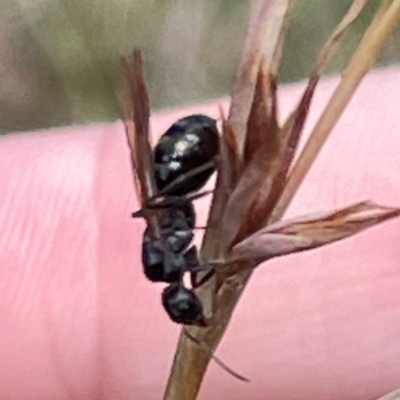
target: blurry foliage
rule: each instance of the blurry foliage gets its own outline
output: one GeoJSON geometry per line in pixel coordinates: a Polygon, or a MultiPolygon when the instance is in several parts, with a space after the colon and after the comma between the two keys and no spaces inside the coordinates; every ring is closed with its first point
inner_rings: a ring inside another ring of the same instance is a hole
{"type": "MultiPolygon", "coordinates": [[[[251,1],[233,0],[215,0],[211,2],[195,0],[84,0],[1,0],[0,29],[0,132],[31,129],[91,121],[112,120],[118,118],[119,112],[115,93],[118,82],[119,56],[130,53],[134,46],[142,47],[151,98],[153,108],[172,106],[226,95],[229,91],[247,27],[248,14],[251,1]]],[[[307,76],[318,50],[350,4],[351,0],[297,0],[286,43],[280,77],[280,81],[295,81],[307,76]]],[[[329,70],[333,72],[342,66],[353,50],[379,2],[372,1],[352,28],[345,45],[329,70]]],[[[400,38],[398,29],[382,54],[381,64],[393,63],[400,58],[396,43],[400,38]]]]}

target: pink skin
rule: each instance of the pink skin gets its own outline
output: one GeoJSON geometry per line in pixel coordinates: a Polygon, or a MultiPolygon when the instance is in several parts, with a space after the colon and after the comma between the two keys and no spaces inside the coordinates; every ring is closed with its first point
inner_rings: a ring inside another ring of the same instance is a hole
{"type": "MultiPolygon", "coordinates": [[[[133,190],[129,158],[122,122],[63,128],[28,134],[17,134],[1,138],[0,279],[0,398],[17,400],[106,399],[161,399],[179,330],[166,316],[160,303],[161,284],[152,284],[143,277],[139,251],[144,222],[130,219],[130,213],[139,206],[133,190]]],[[[394,220],[337,244],[303,254],[277,259],[259,268],[246,291],[217,354],[231,366],[252,379],[249,385],[232,378],[214,364],[210,366],[200,399],[373,399],[400,385],[400,220],[394,220]]],[[[353,202],[369,199],[381,204],[400,206],[400,176],[399,67],[374,72],[366,78],[306,180],[288,213],[292,216],[348,205],[353,202]]],[[[191,112],[202,112],[217,115],[216,103],[175,112],[157,114],[152,121],[154,133],[159,134],[178,118],[191,112]]],[[[322,83],[315,100],[310,122],[314,122],[337,81],[328,78],[322,83]]],[[[286,115],[297,101],[301,85],[291,85],[281,92],[282,113],[286,115]]],[[[205,199],[198,202],[203,219],[207,209],[205,199]]]]}

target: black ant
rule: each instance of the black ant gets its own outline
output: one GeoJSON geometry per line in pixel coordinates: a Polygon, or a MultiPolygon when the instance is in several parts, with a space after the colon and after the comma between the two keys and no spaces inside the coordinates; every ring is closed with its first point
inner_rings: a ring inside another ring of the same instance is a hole
{"type": "MultiPolygon", "coordinates": [[[[192,289],[186,288],[183,283],[183,273],[189,272],[193,282],[196,276],[195,271],[200,270],[213,272],[213,268],[199,264],[196,246],[189,247],[195,227],[195,217],[192,202],[195,198],[205,194],[195,194],[206,182],[215,170],[219,153],[219,135],[215,120],[203,115],[192,115],[181,119],[171,126],[152,151],[149,139],[149,122],[150,112],[149,101],[143,75],[141,53],[135,49],[132,60],[123,58],[122,63],[127,81],[128,97],[122,99],[125,129],[131,154],[134,182],[141,201],[142,209],[132,215],[136,217],[144,217],[148,225],[143,239],[142,258],[146,276],[152,281],[165,281],[170,284],[163,292],[162,299],[164,307],[171,319],[179,324],[206,326],[208,321],[205,320],[201,302],[192,289]]],[[[232,371],[215,356],[210,346],[194,337],[184,326],[183,330],[186,336],[206,351],[212,359],[227,371],[241,380],[246,379],[232,371]]],[[[203,282],[197,282],[198,287],[203,282]]]]}
{"type": "MultiPolygon", "coordinates": [[[[183,276],[186,271],[191,273],[193,288],[205,282],[196,283],[196,271],[207,269],[200,265],[195,245],[188,248],[193,238],[193,231],[195,227],[195,215],[192,200],[204,194],[190,195],[202,188],[216,168],[216,158],[219,146],[219,136],[215,120],[203,115],[192,115],[181,119],[171,126],[162,136],[154,149],[154,168],[157,187],[159,191],[156,196],[147,200],[145,207],[158,213],[161,230],[159,239],[153,235],[149,227],[145,230],[142,247],[142,260],[146,277],[153,281],[163,281],[171,284],[164,289],[162,296],[162,303],[171,320],[180,324],[206,326],[207,322],[203,312],[202,304],[193,291],[185,287],[183,283],[183,276]]],[[[143,209],[132,215],[140,216],[143,209]]]]}
{"type": "MultiPolygon", "coordinates": [[[[203,115],[192,115],[179,120],[164,133],[154,149],[154,170],[158,193],[145,201],[144,208],[134,213],[134,217],[144,216],[145,212],[156,213],[160,226],[159,238],[154,234],[149,226],[145,229],[142,246],[142,261],[145,275],[149,280],[170,283],[162,292],[162,305],[172,321],[179,324],[207,327],[209,323],[204,315],[202,303],[193,290],[201,285],[213,275],[214,269],[200,264],[196,246],[189,246],[192,240],[196,217],[192,201],[208,192],[196,194],[205,184],[216,168],[216,160],[219,150],[219,136],[215,120],[203,115]],[[187,288],[183,282],[184,272],[190,272],[192,288],[187,288]],[[197,282],[197,272],[209,270],[201,280],[197,282]]],[[[247,381],[247,379],[233,371],[214,355],[209,346],[195,338],[185,329],[186,336],[205,350],[223,368],[238,379],[247,381]]]]}

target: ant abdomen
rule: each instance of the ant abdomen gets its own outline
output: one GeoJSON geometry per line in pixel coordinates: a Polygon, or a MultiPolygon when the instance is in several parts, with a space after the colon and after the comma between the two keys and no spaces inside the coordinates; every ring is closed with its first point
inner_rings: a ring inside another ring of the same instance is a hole
{"type": "MultiPolygon", "coordinates": [[[[179,177],[183,177],[188,173],[212,161],[219,154],[219,134],[217,129],[216,120],[201,114],[186,117],[179,120],[170,127],[161,137],[154,150],[154,161],[155,175],[157,188],[161,191],[169,184],[179,177]]],[[[211,163],[207,168],[169,191],[168,195],[175,196],[180,196],[197,191],[204,186],[206,182],[215,170],[215,163],[211,163]]]]}

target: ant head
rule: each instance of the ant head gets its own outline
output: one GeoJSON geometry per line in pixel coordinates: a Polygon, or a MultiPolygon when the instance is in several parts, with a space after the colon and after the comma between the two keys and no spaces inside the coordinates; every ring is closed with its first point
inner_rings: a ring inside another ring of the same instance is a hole
{"type": "Polygon", "coordinates": [[[162,303],[171,320],[179,324],[190,325],[207,326],[206,319],[203,314],[203,308],[201,302],[192,290],[188,289],[179,283],[174,283],[164,288],[162,295],[162,303]]]}

